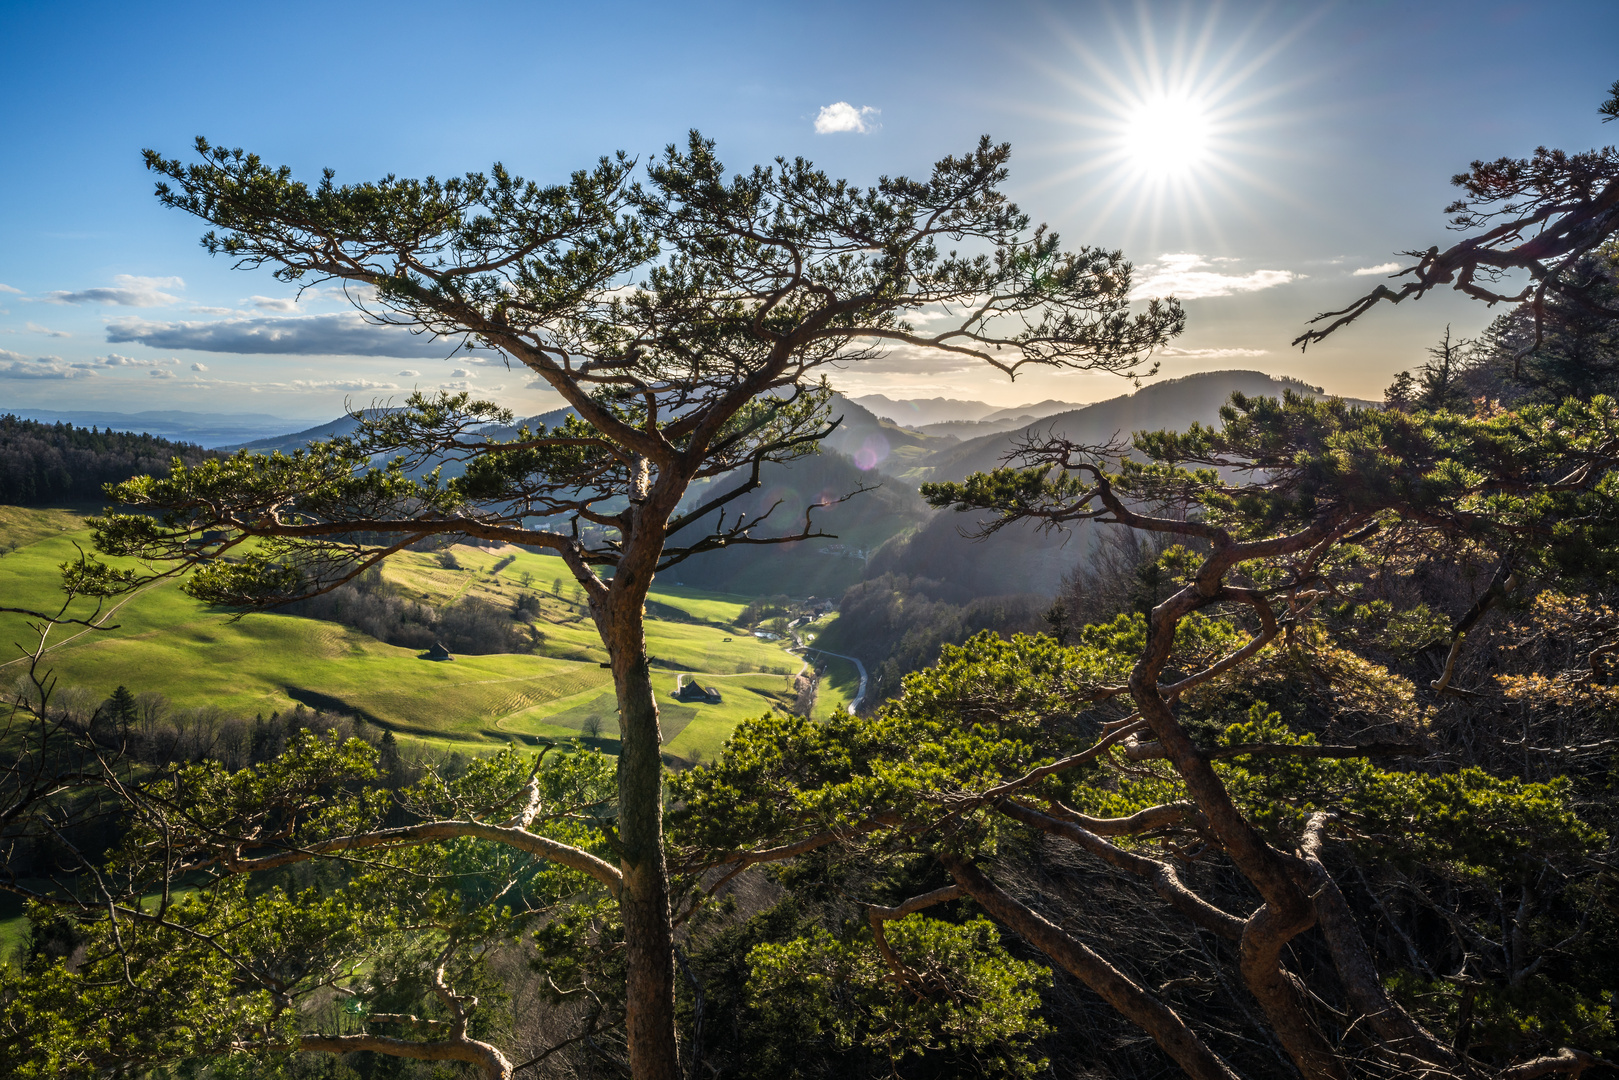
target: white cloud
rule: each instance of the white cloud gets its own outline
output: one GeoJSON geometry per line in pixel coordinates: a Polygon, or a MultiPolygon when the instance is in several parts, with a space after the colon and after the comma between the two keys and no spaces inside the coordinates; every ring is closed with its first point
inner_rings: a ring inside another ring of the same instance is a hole
{"type": "Polygon", "coordinates": [[[157,307],[177,303],[179,298],[161,290],[168,289],[184,289],[184,281],[178,277],[157,278],[126,275],[115,275],[113,287],[102,287],[73,291],[56,291],[45,294],[44,301],[59,304],[75,304],[92,303],[136,307],[157,307]]]}
{"type": "Polygon", "coordinates": [[[1353,270],[1351,276],[1366,276],[1390,274],[1402,268],[1402,264],[1393,261],[1353,270]]]}
{"type": "Polygon", "coordinates": [[[176,377],[173,372],[154,369],[148,371],[150,377],[158,379],[172,379],[176,377]]]}
{"type": "Polygon", "coordinates": [[[206,365],[199,363],[193,363],[191,366],[191,370],[195,372],[206,372],[210,369],[206,365]]]}
{"type": "Polygon", "coordinates": [[[22,290],[0,282],[0,293],[22,294],[22,290]]]}
{"type": "Polygon", "coordinates": [[[255,295],[248,298],[247,302],[257,309],[282,312],[293,312],[296,307],[296,300],[292,298],[275,298],[255,295]]]}
{"type": "Polygon", "coordinates": [[[98,357],[87,363],[74,365],[81,367],[114,368],[155,368],[180,365],[180,361],[176,357],[160,360],[142,360],[115,353],[102,357],[98,357]]]}
{"type": "Polygon", "coordinates": [[[40,334],[55,338],[64,338],[73,336],[68,332],[55,330],[40,325],[30,321],[25,324],[25,329],[33,333],[40,334]]]}
{"type": "Polygon", "coordinates": [[[419,372],[415,370],[407,369],[397,372],[398,377],[407,378],[413,378],[419,376],[419,372]]]}
{"type": "Polygon", "coordinates": [[[67,363],[57,356],[28,357],[0,348],[0,378],[35,380],[65,380],[92,377],[95,373],[87,369],[89,365],[67,363]]]}
{"type": "Polygon", "coordinates": [[[225,307],[207,306],[192,306],[187,310],[191,313],[199,314],[222,315],[228,315],[239,314],[235,309],[225,307]]]}
{"type": "Polygon", "coordinates": [[[554,389],[551,385],[542,379],[537,378],[525,384],[523,388],[531,390],[549,390],[554,389]]]}
{"type": "Polygon", "coordinates": [[[867,105],[858,109],[844,101],[838,101],[819,110],[814,122],[814,130],[820,134],[847,132],[867,133],[875,126],[872,120],[880,111],[867,105]]]}
{"type": "Polygon", "coordinates": [[[1169,347],[1162,350],[1160,355],[1172,358],[1210,359],[1236,357],[1247,357],[1267,355],[1270,350],[1245,348],[1215,348],[1185,349],[1174,347],[1169,347]]]}
{"type": "Polygon", "coordinates": [[[332,389],[351,390],[395,390],[400,389],[395,383],[358,379],[352,380],[328,380],[322,381],[294,380],[291,385],[298,390],[328,390],[332,389]]]}
{"type": "Polygon", "coordinates": [[[451,381],[440,384],[439,389],[451,391],[469,391],[473,389],[472,385],[468,380],[459,380],[451,381]]]}
{"type": "Polygon", "coordinates": [[[898,344],[886,348],[880,355],[848,364],[845,370],[866,375],[884,373],[902,373],[914,375],[929,375],[966,370],[980,363],[971,358],[952,353],[906,344],[898,344]]]}
{"type": "Polygon", "coordinates": [[[443,357],[454,349],[448,342],[425,335],[414,335],[406,330],[369,322],[357,311],[321,315],[239,318],[211,321],[153,322],[131,317],[108,325],[108,343],[140,342],[154,348],[249,354],[383,356],[404,358],[443,357]]]}
{"type": "Polygon", "coordinates": [[[1300,276],[1291,271],[1262,269],[1243,274],[1228,274],[1202,268],[1212,265],[1211,261],[1195,253],[1164,253],[1157,261],[1141,268],[1142,276],[1131,292],[1131,299],[1171,296],[1184,300],[1229,296],[1236,293],[1258,291],[1289,283],[1300,276]]]}
{"type": "Polygon", "coordinates": [[[463,368],[459,368],[452,371],[451,378],[458,379],[464,379],[474,377],[473,373],[463,368]]]}

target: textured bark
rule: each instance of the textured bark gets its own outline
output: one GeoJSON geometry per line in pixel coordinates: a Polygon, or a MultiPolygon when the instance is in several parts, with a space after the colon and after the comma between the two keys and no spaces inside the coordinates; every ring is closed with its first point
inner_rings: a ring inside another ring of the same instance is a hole
{"type": "Polygon", "coordinates": [[[627,955],[626,1026],[631,1071],[636,1080],[677,1080],[680,1075],[675,1028],[675,966],[668,880],[662,841],[661,734],[646,652],[640,599],[635,601],[633,611],[616,611],[608,641],[620,709],[619,804],[618,830],[623,881],[620,897],[627,955]]]}
{"type": "Polygon", "coordinates": [[[1324,815],[1314,815],[1306,831],[1302,853],[1313,874],[1314,900],[1318,922],[1327,943],[1337,975],[1352,1006],[1363,1014],[1383,1049],[1414,1058],[1447,1071],[1457,1071],[1459,1064],[1454,1053],[1413,1019],[1387,995],[1368,948],[1344,896],[1319,857],[1324,815]]]}
{"type": "MultiPolygon", "coordinates": [[[[1346,1075],[1335,1051],[1310,1018],[1300,986],[1282,965],[1281,953],[1289,941],[1315,924],[1314,909],[1296,878],[1303,868],[1270,845],[1245,818],[1208,760],[1176,718],[1160,679],[1172,651],[1176,629],[1186,616],[1223,600],[1253,606],[1265,630],[1255,640],[1271,635],[1276,622],[1263,594],[1223,584],[1225,575],[1241,561],[1305,550],[1361,524],[1357,519],[1319,520],[1299,532],[1263,541],[1237,543],[1222,530],[1199,522],[1168,523],[1178,530],[1210,539],[1215,547],[1190,583],[1150,613],[1146,649],[1130,675],[1130,693],[1141,715],[1229,858],[1265,901],[1245,925],[1239,945],[1240,969],[1245,983],[1265,1013],[1277,1037],[1306,1080],[1341,1080],[1346,1075]]],[[[1102,497],[1116,517],[1127,524],[1146,525],[1148,520],[1128,510],[1103,487],[1102,497]]]]}
{"type": "Polygon", "coordinates": [[[1113,1008],[1147,1032],[1192,1080],[1237,1080],[1237,1074],[1215,1055],[1175,1012],[1106,961],[1103,957],[1000,889],[971,864],[953,855],[939,856],[960,887],[987,912],[1020,935],[1103,998],[1113,1008]]]}
{"type": "MultiPolygon", "coordinates": [[[[1062,820],[1007,800],[997,808],[1015,820],[1071,842],[1113,865],[1146,880],[1161,898],[1194,923],[1229,941],[1240,940],[1244,922],[1202,899],[1185,886],[1171,865],[1120,849],[1075,822],[1062,820]]],[[[1168,815],[1144,813],[1146,821],[1150,822],[1168,815]]],[[[1160,811],[1172,808],[1153,808],[1160,811]]]]}
{"type": "Polygon", "coordinates": [[[1337,1053],[1316,1028],[1309,1015],[1304,990],[1296,978],[1282,966],[1281,952],[1290,940],[1314,925],[1314,912],[1306,905],[1277,908],[1266,902],[1248,921],[1239,945],[1239,967],[1245,983],[1272,1024],[1275,1034],[1307,1080],[1346,1080],[1347,1074],[1337,1053]]]}
{"type": "Polygon", "coordinates": [[[503,844],[588,874],[616,893],[622,884],[620,870],[584,850],[536,834],[521,825],[497,824],[467,820],[449,820],[430,822],[341,837],[264,857],[217,860],[232,872],[262,871],[307,860],[320,855],[346,851],[394,847],[462,837],[472,837],[503,844]]]}
{"type": "Polygon", "coordinates": [[[1501,1073],[1501,1080],[1531,1080],[1550,1075],[1563,1074],[1579,1077],[1585,1070],[1594,1066],[1603,1065],[1613,1068],[1612,1064],[1587,1052],[1563,1047],[1555,1053],[1514,1066],[1501,1073]]]}

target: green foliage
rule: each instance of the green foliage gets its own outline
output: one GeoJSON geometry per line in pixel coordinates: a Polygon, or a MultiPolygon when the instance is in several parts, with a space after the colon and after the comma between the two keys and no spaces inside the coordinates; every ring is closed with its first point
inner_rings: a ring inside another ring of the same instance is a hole
{"type": "Polygon", "coordinates": [[[933,505],[993,510],[1002,523],[1031,515],[1054,521],[1099,516],[1090,504],[1103,490],[1124,499],[1169,504],[1240,539],[1258,538],[1334,512],[1414,520],[1507,554],[1524,570],[1577,577],[1602,575],[1618,567],[1619,519],[1613,475],[1596,468],[1619,433],[1619,404],[1603,396],[1482,417],[1358,409],[1341,402],[1288,394],[1281,399],[1234,396],[1217,427],[1195,424],[1183,432],[1137,432],[1132,445],[1143,460],[1120,455],[1111,473],[1100,456],[1093,480],[1046,465],[977,475],[960,484],[924,484],[923,493],[933,505]],[[1226,480],[1216,468],[1251,476],[1245,483],[1226,480]],[[1570,474],[1583,477],[1579,484],[1561,483],[1570,474]]]}
{"type": "Polygon", "coordinates": [[[983,917],[958,925],[916,914],[885,924],[885,936],[902,968],[897,971],[885,964],[874,947],[869,929],[844,942],[823,930],[782,944],[762,943],[748,952],[750,1005],[760,1015],[756,1023],[782,1038],[764,1040],[767,1056],[758,1062],[762,1072],[785,1077],[803,1076],[789,1049],[797,1042],[825,1042],[842,1051],[861,1046],[885,1061],[894,1076],[963,1077],[1035,1076],[1047,1063],[1031,1057],[1032,1044],[1048,1029],[1038,1017],[1041,988],[1050,984],[1049,970],[1011,957],[999,943],[999,930],[983,917]]]}
{"type": "Polygon", "coordinates": [[[1576,1045],[1606,1056],[1619,1044],[1614,1021],[1615,993],[1611,989],[1590,996],[1539,974],[1529,975],[1513,985],[1477,984],[1469,980],[1424,977],[1405,970],[1390,978],[1390,990],[1406,1008],[1441,1030],[1455,1032],[1457,1042],[1480,1056],[1516,1057],[1544,1046],[1576,1045]]]}
{"type": "MultiPolygon", "coordinates": [[[[272,762],[231,773],[211,761],[181,768],[142,791],[146,806],[99,880],[125,890],[79,910],[70,925],[84,957],[70,965],[53,953],[39,950],[20,970],[0,969],[0,1061],[18,1076],[97,1076],[113,1065],[154,1065],[229,1051],[267,1062],[317,1022],[320,997],[337,987],[357,1022],[377,1033],[419,1038],[423,1033],[386,1016],[409,1013],[434,1022],[448,1015],[433,981],[436,970],[470,1005],[468,1032],[482,1038],[505,1031],[505,989],[487,967],[490,949],[513,943],[539,925],[551,944],[537,956],[559,994],[579,985],[577,957],[601,950],[580,919],[606,899],[592,878],[502,845],[464,835],[427,844],[373,846],[359,859],[315,865],[315,883],[297,886],[287,872],[263,878],[240,874],[235,859],[300,847],[377,826],[389,812],[388,793],[363,786],[376,775],[373,750],[360,740],[320,739],[305,732],[272,762]],[[193,869],[183,887],[174,882],[176,856],[193,869]]],[[[527,755],[510,750],[472,763],[453,779],[431,773],[401,797],[421,814],[473,816],[513,808],[532,777],[538,802],[532,830],[607,854],[605,826],[612,816],[613,764],[601,754],[527,755]]],[[[60,917],[39,906],[31,915],[41,927],[60,917]]]]}

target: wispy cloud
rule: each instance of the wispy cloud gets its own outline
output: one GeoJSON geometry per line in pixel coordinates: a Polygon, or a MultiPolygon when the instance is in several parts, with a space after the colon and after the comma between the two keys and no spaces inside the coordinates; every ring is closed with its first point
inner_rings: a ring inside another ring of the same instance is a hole
{"type": "Polygon", "coordinates": [[[879,113],[878,109],[868,106],[857,108],[845,101],[840,101],[821,107],[814,121],[814,130],[820,134],[847,132],[866,133],[875,127],[875,118],[879,113]]]}
{"type": "Polygon", "coordinates": [[[472,372],[464,368],[459,368],[451,371],[451,378],[459,379],[463,379],[475,377],[472,372]]]}
{"type": "Polygon", "coordinates": [[[0,293],[21,294],[23,290],[14,287],[0,282],[0,293]]]}
{"type": "Polygon", "coordinates": [[[1243,274],[1226,273],[1206,268],[1229,260],[1211,260],[1194,253],[1164,253],[1157,261],[1138,268],[1141,276],[1131,293],[1131,299],[1173,296],[1182,300],[1210,298],[1263,290],[1292,282],[1300,276],[1291,271],[1262,269],[1243,274]]]}
{"type": "Polygon", "coordinates": [[[190,369],[194,372],[206,372],[209,370],[208,366],[200,363],[193,363],[190,369]]]}
{"type": "Polygon", "coordinates": [[[54,330],[35,323],[30,321],[25,324],[25,329],[30,332],[56,338],[64,338],[72,336],[69,332],[54,330]]]}
{"type": "Polygon", "coordinates": [[[139,342],[154,348],[245,354],[382,356],[403,358],[444,357],[454,348],[449,342],[369,322],[356,311],[321,315],[243,318],[206,321],[154,322],[130,318],[110,324],[107,339],[111,343],[139,342]]]}
{"type": "Polygon", "coordinates": [[[296,300],[292,298],[277,298],[255,295],[248,298],[248,302],[254,307],[263,310],[282,312],[293,312],[296,308],[296,300]]]}
{"type": "Polygon", "coordinates": [[[418,377],[420,373],[417,370],[405,369],[397,373],[398,377],[407,378],[411,378],[418,377]]]}
{"type": "Polygon", "coordinates": [[[295,380],[291,383],[292,387],[301,390],[396,390],[400,388],[394,383],[360,379],[352,380],[327,380],[321,381],[295,380]]]}
{"type": "Polygon", "coordinates": [[[863,374],[896,373],[929,375],[965,370],[974,366],[976,361],[960,355],[901,343],[887,349],[880,355],[848,365],[847,371],[863,374]]]}
{"type": "Polygon", "coordinates": [[[184,288],[184,281],[178,277],[144,277],[128,275],[115,275],[113,287],[102,287],[71,291],[53,291],[42,296],[45,301],[58,304],[106,304],[133,307],[157,307],[177,303],[178,298],[162,290],[184,288]]]}
{"type": "Polygon", "coordinates": [[[1269,350],[1235,347],[1188,349],[1169,347],[1162,350],[1160,355],[1171,358],[1211,359],[1268,355],[1269,350]]]}
{"type": "Polygon", "coordinates": [[[77,365],[101,368],[158,368],[177,366],[181,363],[177,358],[169,358],[154,360],[139,359],[115,353],[111,353],[106,356],[95,358],[86,365],[77,365]]]}
{"type": "Polygon", "coordinates": [[[1402,264],[1392,261],[1358,269],[1352,270],[1352,276],[1366,276],[1390,274],[1402,268],[1402,264]]]}
{"type": "Polygon", "coordinates": [[[171,379],[175,378],[175,374],[171,371],[153,369],[148,372],[150,377],[158,379],[171,379]]]}

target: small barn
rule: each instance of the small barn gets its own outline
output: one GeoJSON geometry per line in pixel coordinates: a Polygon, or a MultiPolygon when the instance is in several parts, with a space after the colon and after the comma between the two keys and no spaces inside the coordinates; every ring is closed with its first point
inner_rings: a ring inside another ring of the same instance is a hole
{"type": "Polygon", "coordinates": [[[678,701],[692,703],[699,702],[711,704],[719,704],[722,700],[719,691],[711,687],[705,688],[694,680],[684,681],[674,696],[678,701]]]}
{"type": "Polygon", "coordinates": [[[426,659],[437,661],[453,661],[453,657],[448,649],[441,643],[435,641],[426,654],[426,659]]]}

